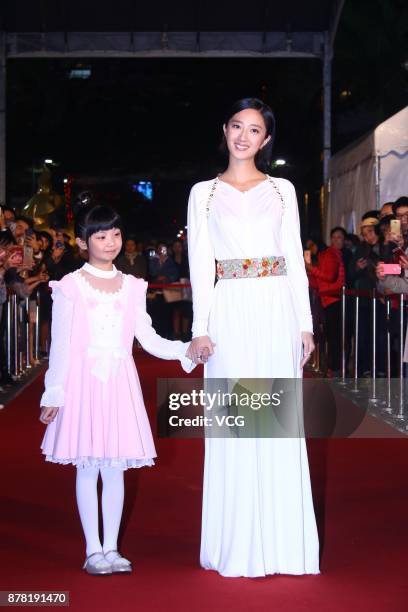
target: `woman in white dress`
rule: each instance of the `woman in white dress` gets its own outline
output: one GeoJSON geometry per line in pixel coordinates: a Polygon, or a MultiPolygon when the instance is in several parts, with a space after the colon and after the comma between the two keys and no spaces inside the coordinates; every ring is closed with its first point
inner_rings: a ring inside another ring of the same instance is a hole
{"type": "MultiPolygon", "coordinates": [[[[295,188],[287,179],[269,177],[257,169],[270,159],[274,132],[274,117],[270,108],[259,100],[250,98],[235,102],[224,123],[224,144],[230,156],[227,170],[217,178],[195,184],[191,190],[188,207],[188,246],[193,299],[193,338],[188,354],[196,363],[204,362],[204,378],[301,378],[303,367],[314,348],[307,278],[304,265],[295,188]],[[216,261],[218,282],[214,286],[216,261]]],[[[270,574],[319,574],[319,544],[312,497],[305,437],[236,438],[226,437],[206,437],[200,562],[204,568],[218,571],[221,575],[255,577],[270,574]]]]}

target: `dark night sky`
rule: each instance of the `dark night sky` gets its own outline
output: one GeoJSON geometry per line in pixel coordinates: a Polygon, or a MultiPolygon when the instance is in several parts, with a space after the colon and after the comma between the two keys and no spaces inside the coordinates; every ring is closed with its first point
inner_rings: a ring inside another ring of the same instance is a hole
{"type": "MultiPolygon", "coordinates": [[[[164,228],[175,217],[179,226],[184,225],[187,193],[192,183],[203,178],[209,178],[222,168],[223,162],[217,151],[224,111],[234,99],[248,95],[262,98],[273,107],[277,120],[276,157],[284,157],[290,164],[284,175],[294,181],[299,191],[309,191],[314,201],[321,181],[322,116],[321,107],[321,64],[319,60],[192,59],[166,60],[117,59],[84,61],[93,71],[89,80],[68,79],[69,70],[78,62],[72,60],[18,60],[8,61],[8,196],[28,199],[32,190],[32,168],[47,156],[58,161],[54,182],[58,191],[62,192],[62,178],[69,173],[78,177],[124,177],[129,175],[154,179],[156,200],[151,208],[135,204],[127,189],[125,178],[118,184],[98,187],[103,191],[135,214],[133,221],[146,228],[158,222],[158,211],[164,228]]],[[[401,65],[408,60],[407,35],[408,10],[406,2],[399,0],[346,0],[336,42],[333,81],[333,150],[337,150],[407,104],[407,70],[401,65]],[[346,88],[352,94],[345,100],[339,96],[346,88]]]]}

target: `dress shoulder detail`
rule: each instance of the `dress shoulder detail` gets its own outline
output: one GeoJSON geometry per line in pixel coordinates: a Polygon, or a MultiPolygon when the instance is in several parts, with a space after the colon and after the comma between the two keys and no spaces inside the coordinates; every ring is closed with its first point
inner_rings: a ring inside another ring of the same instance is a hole
{"type": "Polygon", "coordinates": [[[146,296],[148,286],[148,282],[146,281],[142,278],[138,278],[130,274],[124,274],[127,278],[132,287],[132,289],[137,296],[144,297],[146,296]]]}
{"type": "Polygon", "coordinates": [[[289,180],[285,178],[281,177],[272,177],[271,175],[270,179],[271,178],[278,184],[282,187],[288,189],[294,189],[294,184],[289,180]]]}
{"type": "Polygon", "coordinates": [[[213,178],[208,180],[198,182],[193,185],[191,189],[192,192],[201,193],[206,193],[211,187],[216,177],[213,178]]]}
{"type": "Polygon", "coordinates": [[[52,289],[52,297],[54,297],[59,291],[67,298],[72,301],[75,301],[77,294],[77,290],[73,275],[75,273],[73,272],[67,274],[59,281],[55,280],[48,283],[50,288],[52,289]]]}
{"type": "Polygon", "coordinates": [[[217,182],[217,177],[209,180],[199,182],[193,185],[190,192],[189,202],[188,207],[190,211],[194,211],[202,219],[209,217],[210,209],[210,203],[214,194],[214,190],[217,182]]]}

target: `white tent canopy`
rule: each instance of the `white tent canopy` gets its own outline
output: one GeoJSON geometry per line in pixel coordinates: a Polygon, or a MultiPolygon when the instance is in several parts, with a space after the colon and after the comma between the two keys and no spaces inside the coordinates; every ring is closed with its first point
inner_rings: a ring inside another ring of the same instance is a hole
{"type": "Polygon", "coordinates": [[[379,208],[386,202],[395,201],[399,196],[408,195],[408,106],[378,126],[369,134],[339,152],[332,157],[329,164],[328,204],[326,218],[326,240],[329,240],[330,228],[340,225],[350,232],[358,233],[359,222],[364,212],[379,208]]]}

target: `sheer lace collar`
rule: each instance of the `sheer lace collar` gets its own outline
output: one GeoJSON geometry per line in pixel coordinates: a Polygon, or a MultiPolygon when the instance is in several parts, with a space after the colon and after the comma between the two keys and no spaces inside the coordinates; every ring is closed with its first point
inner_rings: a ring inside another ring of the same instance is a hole
{"type": "Polygon", "coordinates": [[[111,278],[101,278],[92,276],[89,274],[83,268],[76,271],[74,274],[84,289],[88,292],[92,292],[100,296],[117,296],[124,290],[126,276],[117,271],[115,277],[111,278]]]}

